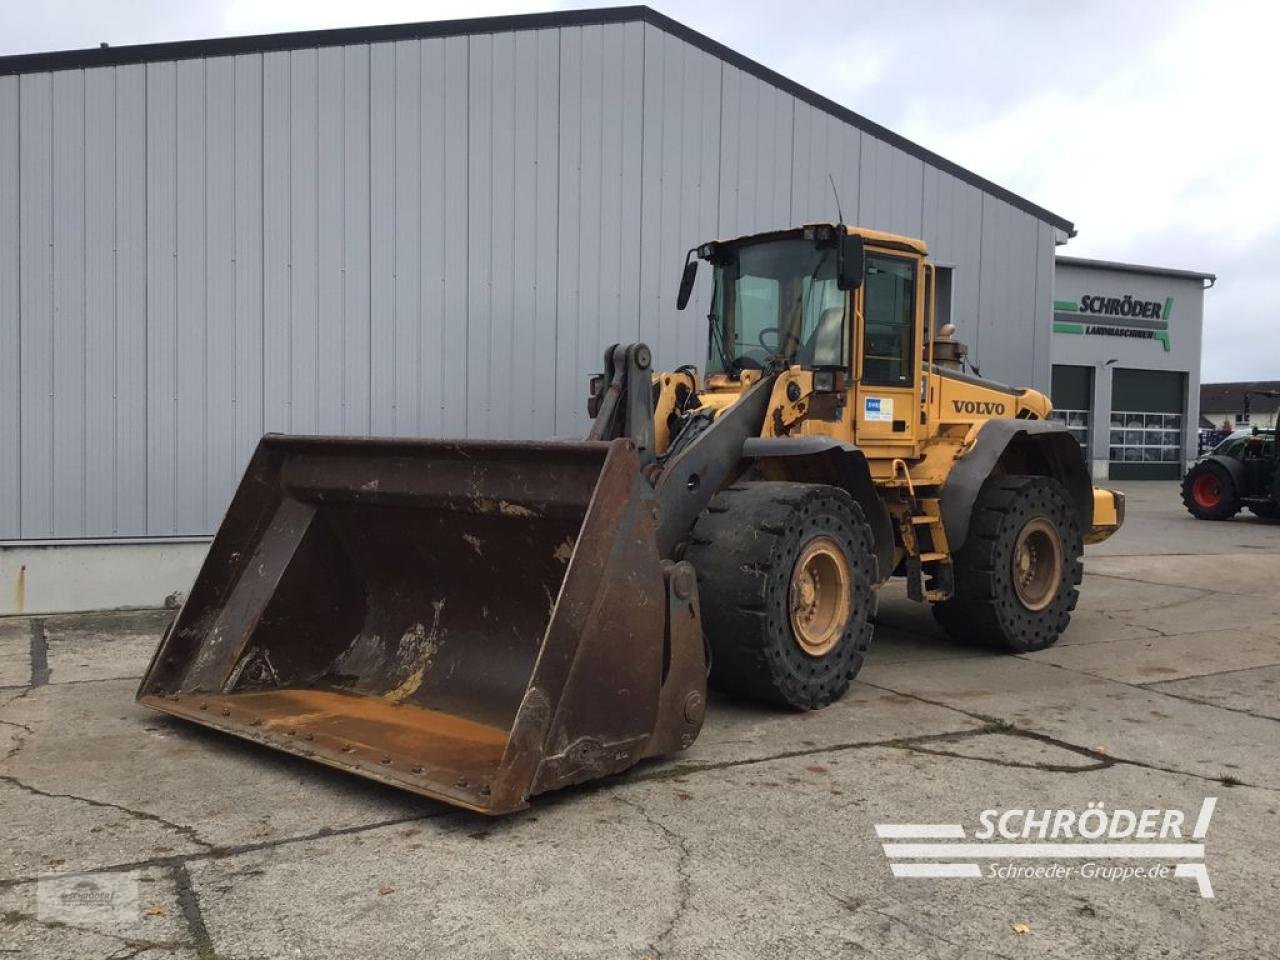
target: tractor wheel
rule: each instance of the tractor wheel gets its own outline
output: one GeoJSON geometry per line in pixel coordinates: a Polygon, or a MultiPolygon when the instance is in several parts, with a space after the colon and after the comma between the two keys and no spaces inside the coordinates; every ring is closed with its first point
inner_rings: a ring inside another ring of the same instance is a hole
{"type": "Polygon", "coordinates": [[[842,697],[861,666],[871,638],[872,583],[878,578],[873,537],[860,506],[842,489],[827,485],[769,481],[738,483],[719,493],[695,523],[684,556],[697,570],[703,624],[711,654],[710,684],[728,693],[802,709],[818,709],[842,697]]]}
{"type": "Polygon", "coordinates": [[[990,476],[974,504],[967,540],[955,556],[955,592],[951,599],[934,604],[934,617],[953,638],[1021,653],[1049,648],[1067,627],[1077,599],[1082,575],[1082,532],[1078,512],[1063,486],[1054,479],[1036,476],[990,476]]]}
{"type": "Polygon", "coordinates": [[[1280,520],[1280,465],[1277,465],[1274,473],[1271,477],[1271,503],[1253,503],[1248,505],[1254,516],[1260,517],[1264,520],[1280,520]]]}
{"type": "Polygon", "coordinates": [[[1238,492],[1229,473],[1223,466],[1210,460],[1195,464],[1183,478],[1181,496],[1185,507],[1196,518],[1204,520],[1227,520],[1235,516],[1241,508],[1238,492]]]}
{"type": "Polygon", "coordinates": [[[1270,493],[1271,503],[1256,503],[1249,506],[1250,511],[1261,519],[1280,520],[1280,466],[1278,466],[1273,475],[1270,493]]]}

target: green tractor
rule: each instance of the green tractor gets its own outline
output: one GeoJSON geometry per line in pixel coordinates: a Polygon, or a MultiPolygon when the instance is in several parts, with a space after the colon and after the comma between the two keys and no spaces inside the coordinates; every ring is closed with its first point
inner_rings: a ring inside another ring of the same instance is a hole
{"type": "MultiPolygon", "coordinates": [[[[1280,519],[1280,475],[1276,429],[1252,429],[1233,432],[1192,466],[1182,480],[1182,500],[1188,511],[1199,520],[1228,520],[1246,507],[1258,517],[1271,520],[1280,519]]],[[[1245,407],[1247,413],[1250,395],[1280,397],[1278,391],[1250,391],[1245,393],[1245,407]]]]}

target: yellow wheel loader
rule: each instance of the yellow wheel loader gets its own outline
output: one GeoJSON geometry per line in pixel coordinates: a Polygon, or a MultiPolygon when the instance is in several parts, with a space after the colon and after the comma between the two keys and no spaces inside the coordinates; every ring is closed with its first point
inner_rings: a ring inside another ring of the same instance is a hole
{"type": "Polygon", "coordinates": [[[699,246],[687,256],[676,305],[688,304],[700,261],[712,268],[707,367],[655,372],[645,345],[615,346],[589,388],[590,433],[586,441],[498,442],[265,436],[252,459],[185,605],[162,641],[139,688],[138,701],[167,713],[473,810],[495,814],[521,809],[537,794],[625,770],[643,758],[687,748],[701,730],[708,682],[732,694],[801,709],[820,708],[843,695],[867,654],[876,589],[896,575],[956,638],[1016,652],[1045,648],[1066,629],[1081,579],[1082,544],[1105,539],[1123,522],[1123,495],[1092,488],[1081,451],[1040,393],[984,380],[964,370],[964,346],[933,323],[935,272],[920,241],[843,225],[819,224],[699,246]]]}

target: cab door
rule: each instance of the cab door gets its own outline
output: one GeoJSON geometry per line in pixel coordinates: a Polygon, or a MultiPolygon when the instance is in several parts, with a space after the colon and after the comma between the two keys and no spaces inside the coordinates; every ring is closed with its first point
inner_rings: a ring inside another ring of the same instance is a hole
{"type": "Polygon", "coordinates": [[[856,297],[861,328],[856,341],[855,439],[858,445],[890,447],[895,454],[902,448],[902,455],[909,455],[918,440],[921,416],[920,389],[921,366],[920,321],[922,305],[919,258],[867,250],[865,278],[856,297]]]}

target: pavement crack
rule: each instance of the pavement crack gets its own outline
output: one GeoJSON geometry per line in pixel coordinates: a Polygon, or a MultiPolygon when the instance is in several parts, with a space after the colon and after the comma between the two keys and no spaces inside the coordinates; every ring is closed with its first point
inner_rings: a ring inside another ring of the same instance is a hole
{"type": "MultiPolygon", "coordinates": [[[[452,816],[470,816],[467,812],[450,808],[428,814],[397,818],[361,825],[336,829],[324,827],[307,834],[221,846],[204,843],[206,849],[186,854],[166,855],[96,867],[81,872],[100,874],[122,873],[149,868],[170,868],[176,863],[210,862],[289,845],[334,837],[341,837],[384,828],[452,816]]],[[[0,890],[26,885],[38,881],[42,875],[0,879],[0,890]]]]}
{"type": "MultiPolygon", "coordinates": [[[[1143,684],[1122,680],[1081,669],[1043,660],[1030,661],[1080,675],[1118,684],[1141,692],[1163,696],[1202,706],[1209,707],[1274,722],[1280,722],[1280,718],[1240,708],[1232,707],[1186,695],[1158,689],[1161,684],[1179,682],[1188,679],[1198,679],[1240,673],[1280,665],[1280,664],[1261,664],[1250,667],[1211,672],[1143,684]]],[[[1018,659],[1029,660],[1026,656],[1016,655],[1018,659]]]]}
{"type": "MultiPolygon", "coordinates": [[[[915,744],[904,744],[899,748],[917,753],[943,757],[978,761],[1009,769],[1027,769],[1053,773],[1072,774],[1094,772],[1111,767],[1114,761],[1085,748],[1059,741],[1051,745],[1094,759],[1093,763],[1086,765],[1057,764],[1045,762],[1019,761],[1005,758],[973,755],[932,748],[915,744]]],[[[983,731],[994,736],[1005,736],[1049,742],[1040,735],[1015,728],[983,731]]]]}
{"type": "MultiPolygon", "coordinates": [[[[1113,612],[1103,611],[1104,618],[1120,625],[1149,631],[1154,637],[1168,638],[1172,635],[1159,628],[1143,623],[1134,622],[1129,615],[1132,611],[1119,611],[1113,612]]],[[[1123,642],[1126,638],[1109,641],[1102,642],[1123,642]]],[[[1174,602],[1170,607],[1179,605],[1174,602]]],[[[1198,602],[1201,598],[1195,597],[1198,602]]]]}
{"type": "Polygon", "coordinates": [[[142,953],[154,950],[173,952],[187,948],[191,945],[184,941],[156,940],[143,937],[132,937],[116,933],[104,928],[80,925],[60,920],[45,920],[30,912],[17,910],[6,910],[0,919],[5,925],[15,925],[21,923],[33,923],[50,930],[68,930],[98,936],[120,943],[120,947],[107,956],[107,960],[127,960],[142,953]]]}
{"type": "Polygon", "coordinates": [[[0,720],[0,725],[13,727],[23,732],[13,738],[13,744],[6,752],[2,760],[6,763],[14,758],[26,745],[27,737],[34,735],[34,730],[28,725],[12,721],[0,720]]]}
{"type": "Polygon", "coordinates": [[[176,860],[170,867],[170,876],[175,888],[177,900],[196,950],[197,960],[216,960],[216,953],[203,914],[199,899],[185,862],[176,860]]]}
{"type": "Polygon", "coordinates": [[[648,824],[665,836],[677,853],[675,868],[679,880],[676,906],[669,921],[649,945],[649,952],[658,960],[665,956],[673,936],[689,907],[692,885],[689,869],[691,854],[687,839],[652,816],[642,803],[615,793],[613,798],[637,811],[648,824]]]}
{"type": "MultiPolygon", "coordinates": [[[[976,733],[1003,733],[1031,739],[1095,759],[1099,762],[1098,771],[1119,764],[1220,784],[1228,784],[1228,779],[1221,776],[1214,776],[1105,753],[1086,746],[1071,743],[1053,736],[1019,727],[1008,721],[967,710],[939,701],[879,685],[861,681],[869,686],[986,721],[989,727],[976,733]]],[[[1247,782],[1231,777],[1229,786],[1249,787],[1270,792],[1280,792],[1280,788],[1247,782]]],[[[907,741],[896,744],[884,744],[888,746],[908,747],[907,741]]],[[[962,755],[955,755],[967,759],[983,759],[962,755]]],[[[1082,772],[1081,768],[1072,768],[1082,772]]]]}
{"type": "Polygon", "coordinates": [[[990,728],[998,728],[1017,729],[1011,722],[994,716],[974,711],[965,710],[943,701],[931,699],[917,694],[902,691],[859,678],[859,682],[872,688],[951,711],[982,722],[987,729],[977,730],[978,733],[990,732],[990,728]]]}
{"type": "MultiPolygon", "coordinates": [[[[140,674],[126,674],[116,676],[66,679],[43,684],[59,688],[81,685],[112,683],[123,681],[140,681],[140,674]]],[[[9,685],[0,687],[0,692],[19,690],[22,692],[3,706],[8,705],[27,696],[34,688],[29,685],[9,685]]]]}
{"type": "Polygon", "coordinates": [[[775,752],[762,756],[702,763],[695,761],[665,765],[658,768],[622,776],[630,783],[672,780],[696,774],[810,756],[882,747],[900,747],[906,744],[933,740],[973,736],[989,732],[984,728],[970,728],[902,738],[891,738],[869,741],[856,741],[831,744],[775,752]]]}
{"type": "MultiPolygon", "coordinates": [[[[1157,694],[1197,705],[1210,707],[1266,721],[1280,722],[1280,717],[1259,713],[1255,711],[1221,704],[1184,694],[1158,689],[1160,681],[1147,685],[1134,685],[1139,688],[1157,694]]],[[[1216,676],[1219,674],[1208,674],[1207,676],[1216,676]]],[[[1223,671],[1229,673],[1239,671],[1223,671]]],[[[1180,682],[1178,681],[1161,681],[1165,682],[1180,682]]]]}
{"type": "Polygon", "coordinates": [[[191,842],[206,849],[212,849],[213,845],[200,837],[194,828],[170,821],[155,814],[130,808],[123,805],[72,794],[49,792],[25,783],[16,776],[5,774],[0,776],[0,783],[6,783],[33,795],[53,799],[67,799],[100,808],[117,810],[136,819],[156,823],[179,834],[191,842]]]}
{"type": "Polygon", "coordinates": [[[1197,590],[1198,596],[1159,605],[1160,610],[1171,607],[1202,599],[1213,594],[1244,597],[1255,597],[1259,595],[1254,593],[1220,590],[1214,590],[1182,584],[1148,580],[1142,578],[1106,573],[1090,570],[1089,575],[1097,577],[1102,577],[1152,586],[1157,586],[1182,590],[1197,590]]]}

